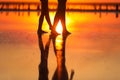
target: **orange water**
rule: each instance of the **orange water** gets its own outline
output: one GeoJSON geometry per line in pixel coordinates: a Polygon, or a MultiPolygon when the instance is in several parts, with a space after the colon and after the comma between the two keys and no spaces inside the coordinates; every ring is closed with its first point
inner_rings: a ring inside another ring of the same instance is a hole
{"type": "MultiPolygon", "coordinates": [[[[65,49],[66,65],[66,66],[69,78],[72,69],[75,73],[73,77],[73,80],[119,80],[120,78],[120,47],[120,18],[115,18],[115,14],[109,14],[104,13],[100,19],[98,12],[97,14],[91,13],[66,13],[66,22],[67,28],[72,34],[69,35],[66,40],[66,51],[65,49]]],[[[36,13],[32,13],[29,17],[26,12],[22,17],[23,12],[22,14],[21,12],[19,17],[17,13],[11,13],[10,12],[8,16],[7,17],[5,13],[0,14],[1,18],[0,19],[0,80],[38,80],[38,66],[40,62],[40,53],[38,45],[38,40],[36,32],[38,27],[39,17],[36,13]]],[[[52,77],[56,69],[57,65],[56,57],[54,53],[52,41],[50,45],[50,46],[48,62],[49,76],[49,80],[51,80],[52,77]]],[[[45,45],[49,37],[49,33],[42,36],[45,45]]],[[[44,20],[43,26],[43,30],[47,30],[48,32],[48,24],[44,20]]],[[[55,13],[50,13],[50,17],[52,21],[53,21],[55,13]]]]}

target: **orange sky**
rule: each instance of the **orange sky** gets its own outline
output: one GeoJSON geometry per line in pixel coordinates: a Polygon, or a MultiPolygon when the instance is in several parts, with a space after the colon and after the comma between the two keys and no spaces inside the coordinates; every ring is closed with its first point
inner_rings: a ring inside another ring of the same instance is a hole
{"type": "MultiPolygon", "coordinates": [[[[120,2],[120,0],[66,0],[69,2],[120,2]]],[[[1,1],[40,1],[38,0],[0,0],[1,1]]],[[[48,0],[51,2],[56,2],[58,0],[48,0]]]]}

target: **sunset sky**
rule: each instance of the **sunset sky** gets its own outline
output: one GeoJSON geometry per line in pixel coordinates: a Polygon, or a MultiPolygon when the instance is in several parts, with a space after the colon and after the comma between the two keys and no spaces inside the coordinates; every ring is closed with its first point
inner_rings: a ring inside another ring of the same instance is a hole
{"type": "MultiPolygon", "coordinates": [[[[34,14],[34,18],[33,15],[31,17],[25,16],[17,16],[18,13],[17,12],[15,16],[13,12],[13,14],[10,13],[9,15],[11,16],[7,16],[5,15],[6,13],[5,11],[4,14],[0,14],[2,15],[0,19],[0,26],[4,26],[5,27],[0,27],[0,30],[8,30],[15,29],[19,30],[23,29],[24,30],[29,30],[27,29],[32,30],[38,30],[36,29],[38,28],[33,26],[37,26],[38,22],[38,18],[40,17],[36,16],[37,13],[34,14]],[[27,25],[31,26],[32,24],[32,27],[22,27],[21,29],[21,25],[24,26],[24,25],[29,26],[27,25]],[[16,27],[16,23],[17,25],[20,24],[19,28],[18,26],[16,27]],[[14,20],[13,18],[14,16],[14,20]],[[27,24],[26,22],[27,20],[27,24]],[[13,25],[14,23],[15,25],[13,25]]],[[[67,0],[67,2],[120,2],[120,0],[67,0]]],[[[18,2],[16,1],[21,2],[40,2],[40,0],[0,0],[1,1],[7,1],[5,2],[9,1],[13,1],[18,2]]],[[[69,26],[68,23],[73,24],[69,21],[71,21],[75,18],[73,17],[67,16],[67,23],[66,21],[67,25],[68,26],[69,26]],[[68,19],[69,18],[71,19],[68,19]]],[[[55,14],[50,14],[50,17],[53,23],[54,15],[55,14]]],[[[85,14],[82,19],[81,15],[78,15],[78,16],[81,20],[84,19],[84,18],[85,14]]],[[[57,0],[49,0],[49,2],[57,2],[57,0]]],[[[93,18],[95,19],[93,15],[93,17],[89,17],[92,15],[86,17],[90,19],[93,18]]],[[[110,20],[108,16],[106,19],[109,20],[110,20]]],[[[89,20],[87,19],[84,21],[86,22],[89,20]]],[[[44,25],[48,26],[46,22],[44,25]]],[[[22,15],[23,14],[22,11],[20,14],[22,15]]],[[[24,13],[24,14],[28,14],[26,13],[24,13]]],[[[109,23],[108,20],[107,22],[109,23]]],[[[74,24],[73,26],[75,26],[74,24]]],[[[98,16],[97,17],[98,19],[98,16]]],[[[95,22],[96,24],[96,21],[95,22]]]]}
{"type": "MultiPolygon", "coordinates": [[[[66,0],[69,2],[120,2],[120,0],[66,0]]],[[[40,1],[38,0],[0,0],[1,1],[40,1]]],[[[51,2],[56,2],[58,0],[48,0],[51,2]]]]}

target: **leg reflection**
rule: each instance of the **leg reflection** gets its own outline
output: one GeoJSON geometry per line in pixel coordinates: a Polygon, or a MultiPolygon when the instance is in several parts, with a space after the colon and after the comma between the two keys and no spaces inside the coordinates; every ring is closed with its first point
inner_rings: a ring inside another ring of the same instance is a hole
{"type": "Polygon", "coordinates": [[[60,35],[56,36],[53,36],[52,39],[54,47],[55,54],[57,59],[57,68],[52,78],[52,80],[68,80],[68,74],[65,63],[65,47],[66,39],[68,35],[64,36],[60,35]]]}
{"type": "Polygon", "coordinates": [[[39,47],[41,52],[41,62],[39,66],[39,79],[37,80],[48,80],[48,72],[49,74],[48,69],[48,58],[49,48],[51,37],[49,37],[49,39],[45,46],[45,49],[44,47],[42,39],[42,34],[38,34],[39,43],[39,47]]]}

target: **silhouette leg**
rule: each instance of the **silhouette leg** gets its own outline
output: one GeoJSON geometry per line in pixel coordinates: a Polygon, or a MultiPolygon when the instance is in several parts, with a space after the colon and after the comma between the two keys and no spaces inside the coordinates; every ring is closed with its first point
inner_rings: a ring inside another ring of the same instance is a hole
{"type": "Polygon", "coordinates": [[[49,12],[46,12],[45,19],[46,17],[47,23],[49,24],[49,28],[50,30],[52,26],[49,15],[49,12]]]}
{"type": "Polygon", "coordinates": [[[42,26],[44,17],[44,13],[43,15],[42,13],[39,19],[39,23],[38,30],[38,34],[43,33],[45,33],[45,31],[42,31],[42,26]]]}
{"type": "Polygon", "coordinates": [[[71,32],[68,32],[66,25],[65,16],[65,14],[62,18],[61,16],[61,21],[63,29],[63,34],[69,34],[71,32]]]}
{"type": "Polygon", "coordinates": [[[54,20],[52,31],[53,34],[57,34],[57,32],[55,30],[59,21],[59,15],[58,17],[56,13],[54,20]]]}
{"type": "Polygon", "coordinates": [[[63,26],[63,32],[66,31],[67,31],[66,26],[65,17],[63,15],[61,18],[62,28],[63,26]]]}

